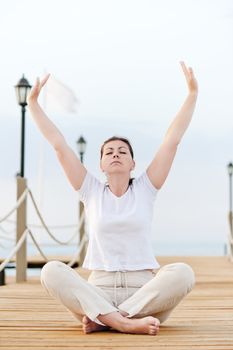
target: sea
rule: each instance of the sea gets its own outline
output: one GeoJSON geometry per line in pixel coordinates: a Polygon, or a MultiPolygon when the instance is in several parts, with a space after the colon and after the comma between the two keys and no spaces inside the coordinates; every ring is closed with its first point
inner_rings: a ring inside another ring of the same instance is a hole
{"type": "MultiPolygon", "coordinates": [[[[155,256],[180,256],[178,257],[187,256],[222,256],[227,255],[228,251],[227,247],[227,243],[222,241],[206,242],[198,242],[194,241],[184,242],[186,241],[178,242],[153,242],[153,247],[155,256]]],[[[68,246],[60,246],[52,244],[48,244],[44,243],[42,246],[43,253],[47,256],[68,256],[73,257],[77,251],[77,245],[73,244],[68,246]]],[[[2,246],[1,241],[0,242],[0,255],[1,259],[6,258],[10,252],[12,248],[11,246],[2,246]]],[[[9,263],[8,265],[9,267],[5,269],[6,276],[15,276],[15,263],[9,263]]],[[[30,256],[37,255],[39,254],[36,248],[31,244],[27,244],[27,255],[30,256]]],[[[41,269],[35,268],[27,268],[27,276],[39,276],[41,269]]]]}

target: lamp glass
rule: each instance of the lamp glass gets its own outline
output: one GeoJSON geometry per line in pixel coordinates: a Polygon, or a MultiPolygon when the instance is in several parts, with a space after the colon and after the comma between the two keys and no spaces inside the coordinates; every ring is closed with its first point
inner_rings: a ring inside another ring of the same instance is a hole
{"type": "Polygon", "coordinates": [[[228,171],[229,175],[232,175],[233,173],[233,164],[231,163],[229,163],[228,166],[228,171]]]}
{"type": "Polygon", "coordinates": [[[78,151],[80,154],[84,154],[86,150],[86,143],[85,139],[81,136],[77,142],[78,150],[78,151]]]}
{"type": "Polygon", "coordinates": [[[30,90],[30,87],[24,86],[20,86],[18,87],[17,85],[16,90],[16,95],[18,103],[18,104],[22,106],[23,105],[27,105],[27,97],[30,90]]]}
{"type": "Polygon", "coordinates": [[[30,91],[31,87],[32,86],[28,83],[27,79],[23,76],[19,81],[17,85],[15,87],[16,92],[16,96],[18,104],[22,106],[26,106],[27,104],[27,97],[30,91]]]}

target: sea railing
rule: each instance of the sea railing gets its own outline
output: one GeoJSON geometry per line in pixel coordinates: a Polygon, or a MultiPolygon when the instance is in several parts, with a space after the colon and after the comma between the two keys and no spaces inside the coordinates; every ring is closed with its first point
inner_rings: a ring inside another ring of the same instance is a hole
{"type": "Polygon", "coordinates": [[[33,243],[46,263],[49,259],[44,252],[37,240],[34,231],[37,228],[43,228],[50,238],[59,245],[66,246],[73,242],[75,238],[79,236],[79,243],[76,251],[68,263],[69,266],[74,266],[77,262],[81,264],[80,258],[84,253],[88,239],[87,233],[84,229],[84,209],[80,214],[78,225],[69,225],[53,226],[49,227],[46,223],[39,209],[32,192],[26,185],[23,192],[21,193],[12,209],[7,212],[4,216],[0,217],[0,238],[10,241],[13,241],[14,237],[9,237],[10,232],[3,228],[1,224],[4,222],[8,222],[15,223],[8,218],[17,210],[17,218],[16,227],[18,232],[21,228],[20,234],[16,235],[16,243],[7,256],[0,265],[0,285],[5,283],[5,277],[4,270],[12,259],[16,256],[16,281],[19,282],[26,280],[27,258],[25,253],[26,249],[22,252],[21,251],[26,244],[27,237],[31,237],[33,243]],[[26,224],[26,199],[29,197],[39,219],[41,224],[40,225],[26,224]],[[75,227],[74,232],[68,240],[64,241],[58,239],[54,233],[52,233],[51,229],[58,228],[66,228],[75,227]],[[22,206],[24,206],[24,215],[22,215],[23,219],[18,217],[18,213],[22,206]],[[17,259],[17,254],[19,255],[19,259],[17,259]],[[17,278],[17,270],[19,278],[17,278]],[[81,236],[81,230],[83,231],[81,236]]]}

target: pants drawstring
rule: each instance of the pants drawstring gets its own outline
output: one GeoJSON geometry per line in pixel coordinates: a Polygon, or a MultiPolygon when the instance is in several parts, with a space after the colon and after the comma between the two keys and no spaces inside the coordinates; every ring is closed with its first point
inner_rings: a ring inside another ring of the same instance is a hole
{"type": "Polygon", "coordinates": [[[126,288],[126,298],[128,299],[129,294],[128,290],[128,286],[127,271],[116,271],[114,278],[114,303],[116,307],[118,305],[117,296],[117,286],[118,276],[122,277],[121,278],[121,286],[126,288]],[[124,278],[124,286],[122,284],[124,278]]]}
{"type": "Polygon", "coordinates": [[[127,277],[127,273],[125,270],[124,275],[125,282],[126,294],[126,295],[127,300],[129,295],[128,292],[128,282],[127,277]]]}
{"type": "Polygon", "coordinates": [[[114,301],[116,307],[117,305],[117,279],[119,272],[120,271],[116,271],[114,279],[114,301]]]}

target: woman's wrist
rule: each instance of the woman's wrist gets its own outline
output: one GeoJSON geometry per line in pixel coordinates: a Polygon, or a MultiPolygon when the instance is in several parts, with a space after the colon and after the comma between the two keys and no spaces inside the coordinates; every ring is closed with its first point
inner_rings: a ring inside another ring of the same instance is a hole
{"type": "Polygon", "coordinates": [[[196,91],[189,91],[188,97],[189,96],[192,98],[196,99],[198,95],[198,90],[194,90],[196,91]]]}
{"type": "Polygon", "coordinates": [[[38,103],[37,99],[33,98],[29,98],[27,101],[27,104],[29,108],[33,108],[33,107],[38,105],[38,103]]]}

